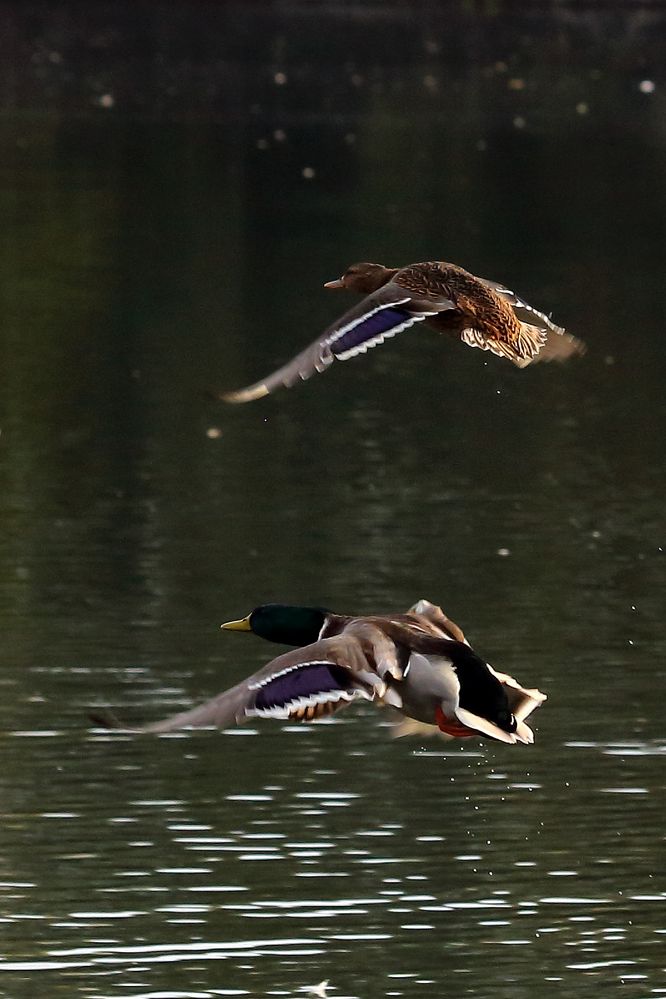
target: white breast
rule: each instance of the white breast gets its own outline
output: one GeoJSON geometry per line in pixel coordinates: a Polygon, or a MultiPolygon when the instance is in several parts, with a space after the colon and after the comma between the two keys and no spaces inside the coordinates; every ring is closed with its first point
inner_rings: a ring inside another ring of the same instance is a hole
{"type": "Polygon", "coordinates": [[[453,716],[458,707],[460,687],[458,679],[451,660],[445,657],[427,657],[418,653],[411,653],[404,680],[392,686],[400,698],[402,705],[401,710],[412,717],[432,725],[435,719],[435,710],[440,706],[448,716],[453,716]]]}

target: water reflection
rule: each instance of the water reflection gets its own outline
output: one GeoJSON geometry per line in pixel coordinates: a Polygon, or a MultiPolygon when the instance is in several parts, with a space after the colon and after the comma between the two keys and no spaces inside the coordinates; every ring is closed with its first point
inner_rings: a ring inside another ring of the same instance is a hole
{"type": "MultiPolygon", "coordinates": [[[[265,726],[259,735],[241,741],[194,732],[179,739],[144,740],[87,738],[90,755],[74,761],[85,804],[73,811],[51,807],[74,776],[66,766],[58,787],[45,787],[41,812],[31,817],[28,834],[41,851],[24,856],[22,876],[1,886],[12,912],[5,929],[29,926],[33,951],[3,963],[5,973],[81,974],[89,982],[99,974],[124,983],[129,972],[138,991],[160,966],[169,965],[170,982],[199,980],[215,996],[206,967],[225,960],[224,984],[252,993],[254,976],[285,982],[329,973],[354,994],[366,995],[370,981],[360,969],[348,976],[340,971],[361,945],[368,961],[381,963],[383,989],[401,992],[441,981],[441,973],[478,976],[483,954],[507,975],[516,959],[504,957],[529,947],[528,969],[521,963],[521,982],[538,989],[547,981],[562,981],[575,988],[580,975],[604,985],[652,982],[650,934],[657,935],[664,894],[658,889],[635,842],[622,843],[622,874],[616,871],[618,821],[589,806],[590,780],[573,790],[562,824],[563,796],[547,757],[564,758],[550,747],[518,764],[495,747],[412,753],[405,743],[385,743],[381,729],[366,729],[361,750],[345,741],[362,727],[353,721],[315,726],[307,739],[294,738],[294,726],[265,726]],[[39,910],[44,863],[50,865],[50,897],[59,899],[56,919],[39,910]],[[145,796],[144,788],[168,786],[173,797],[145,796]],[[95,784],[107,788],[103,807],[93,808],[95,784]],[[277,931],[257,934],[250,928],[259,920],[277,931]],[[270,758],[277,760],[268,780],[260,774],[270,758]],[[79,884],[94,885],[83,907],[79,884]],[[219,783],[221,762],[227,769],[216,792],[206,774],[219,783]],[[571,833],[582,821],[587,838],[571,833]],[[103,785],[95,777],[105,760],[103,785]]],[[[35,741],[35,754],[44,764],[62,757],[71,737],[61,735],[35,741]]],[[[652,821],[649,810],[633,816],[632,825],[645,829],[652,821]]]]}

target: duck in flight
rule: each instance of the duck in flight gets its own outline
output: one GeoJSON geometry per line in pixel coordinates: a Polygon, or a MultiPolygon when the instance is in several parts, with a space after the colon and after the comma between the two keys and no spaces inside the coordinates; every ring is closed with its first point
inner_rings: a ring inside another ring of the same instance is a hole
{"type": "MultiPolygon", "coordinates": [[[[252,632],[268,640],[297,647],[275,658],[253,675],[201,705],[168,718],[130,731],[162,733],[184,728],[227,727],[262,717],[307,722],[326,717],[358,700],[396,709],[406,720],[396,734],[445,734],[450,737],[486,737],[509,744],[534,742],[534,736],[524,719],[546,699],[537,689],[525,689],[511,677],[495,670],[472,650],[460,628],[436,606],[422,599],[405,614],[357,617],[339,615],[320,608],[270,604],[255,608],[247,617],[221,625],[227,631],[252,632]]],[[[128,728],[108,713],[96,713],[91,716],[94,722],[108,728],[128,728]]]]}
{"type": "Polygon", "coordinates": [[[364,295],[363,300],[341,316],[312,343],[287,363],[262,380],[239,390],[227,392],[221,396],[226,402],[243,403],[263,397],[281,387],[289,387],[327,368],[335,361],[351,358],[420,323],[465,343],[508,359],[520,368],[540,360],[562,360],[585,351],[584,343],[566,332],[504,285],[475,276],[457,265],[441,261],[429,261],[396,268],[365,262],[351,265],[340,278],[326,283],[324,288],[350,290],[364,295]]]}

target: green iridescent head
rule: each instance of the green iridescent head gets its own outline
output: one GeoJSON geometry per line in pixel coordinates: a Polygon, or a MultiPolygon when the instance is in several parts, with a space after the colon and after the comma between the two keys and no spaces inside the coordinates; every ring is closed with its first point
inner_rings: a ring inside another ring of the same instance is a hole
{"type": "Polygon", "coordinates": [[[304,607],[272,603],[258,606],[242,619],[221,624],[223,630],[251,632],[269,641],[300,647],[311,644],[317,640],[329,612],[322,608],[304,607]]]}

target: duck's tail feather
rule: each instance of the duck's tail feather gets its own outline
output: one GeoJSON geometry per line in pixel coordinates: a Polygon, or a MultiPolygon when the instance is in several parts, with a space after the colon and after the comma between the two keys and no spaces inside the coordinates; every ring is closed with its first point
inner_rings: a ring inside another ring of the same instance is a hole
{"type": "Polygon", "coordinates": [[[547,330],[521,321],[517,352],[503,344],[491,348],[497,353],[504,353],[517,367],[522,368],[535,363],[555,361],[561,363],[575,356],[581,356],[586,353],[587,347],[584,341],[566,332],[564,328],[551,325],[547,330]]]}
{"type": "Polygon", "coordinates": [[[541,335],[542,339],[537,351],[529,356],[512,356],[511,359],[515,365],[522,368],[534,363],[555,361],[561,363],[574,356],[581,356],[585,354],[587,349],[586,344],[578,338],[568,333],[561,327],[552,326],[546,330],[541,330],[537,327],[521,322],[521,333],[526,333],[531,337],[535,332],[541,335]]]}
{"type": "Polygon", "coordinates": [[[543,348],[547,338],[547,331],[540,327],[532,324],[521,321],[517,347],[518,351],[523,358],[528,359],[538,356],[539,351],[543,348]]]}

